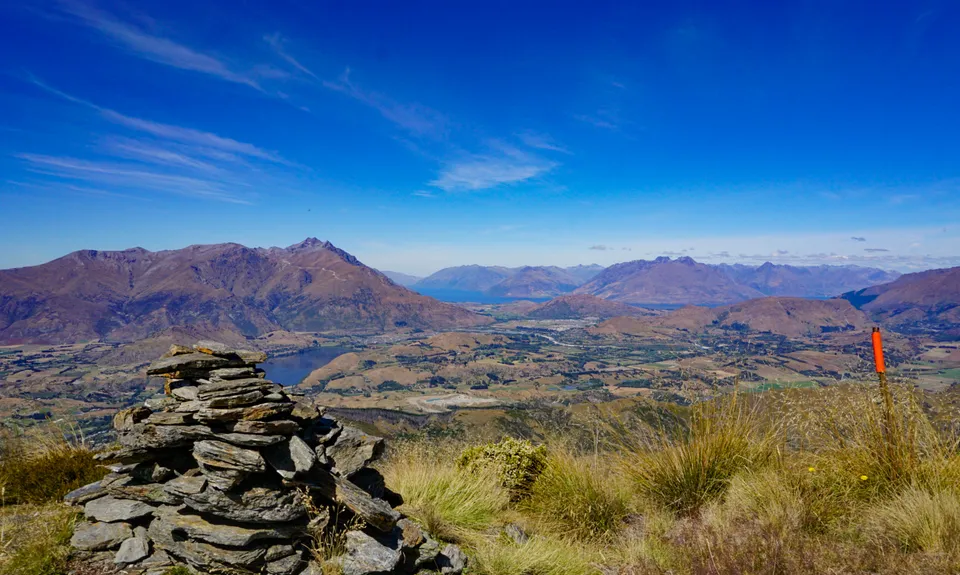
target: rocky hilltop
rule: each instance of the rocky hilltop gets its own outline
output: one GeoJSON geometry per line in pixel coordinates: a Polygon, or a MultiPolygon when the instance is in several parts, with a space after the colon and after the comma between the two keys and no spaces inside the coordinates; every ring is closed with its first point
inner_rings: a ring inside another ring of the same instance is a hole
{"type": "Polygon", "coordinates": [[[286,248],[250,248],[237,244],[197,245],[178,250],[152,252],[139,248],[122,251],[79,251],[40,266],[0,271],[0,343],[67,343],[88,340],[136,341],[173,327],[232,341],[280,329],[295,331],[362,330],[380,331],[403,327],[442,329],[473,326],[491,321],[487,318],[415,293],[399,285],[332,244],[312,238],[286,248]]]}
{"type": "Polygon", "coordinates": [[[266,379],[256,364],[267,360],[264,353],[231,349],[219,343],[201,341],[192,348],[177,346],[149,367],[147,374],[166,377],[165,394],[117,414],[114,420],[120,447],[97,457],[112,462],[109,476],[66,495],[66,502],[82,506],[87,521],[77,526],[70,544],[94,561],[111,561],[131,574],[160,575],[175,564],[186,564],[202,573],[237,572],[277,575],[321,574],[322,566],[310,559],[310,541],[330,533],[339,533],[343,542],[343,554],[330,559],[344,575],[431,572],[458,575],[466,566],[466,557],[456,545],[442,545],[391,506],[402,501],[385,486],[381,474],[368,466],[383,452],[383,440],[342,424],[305,401],[292,397],[280,386],[266,379]]]}
{"type": "Polygon", "coordinates": [[[944,336],[955,337],[960,335],[960,266],[903,275],[892,282],[846,293],[842,297],[878,320],[901,331],[909,333],[939,333],[944,336]]]}

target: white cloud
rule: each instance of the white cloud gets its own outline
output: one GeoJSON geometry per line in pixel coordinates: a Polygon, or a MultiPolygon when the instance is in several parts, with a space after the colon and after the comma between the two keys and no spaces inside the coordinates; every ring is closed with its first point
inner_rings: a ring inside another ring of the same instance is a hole
{"type": "Polygon", "coordinates": [[[552,170],[557,164],[528,155],[517,157],[505,155],[473,155],[447,164],[436,179],[429,184],[448,192],[471,191],[494,188],[499,186],[519,183],[535,178],[552,170]]]}
{"type": "Polygon", "coordinates": [[[65,12],[72,15],[82,23],[96,30],[123,48],[145,59],[179,69],[192,71],[214,76],[226,81],[245,85],[262,91],[261,85],[251,75],[235,71],[226,63],[217,57],[204,53],[172,40],[149,32],[134,24],[122,21],[111,14],[97,9],[82,2],[73,0],[63,0],[61,4],[65,12]]]}

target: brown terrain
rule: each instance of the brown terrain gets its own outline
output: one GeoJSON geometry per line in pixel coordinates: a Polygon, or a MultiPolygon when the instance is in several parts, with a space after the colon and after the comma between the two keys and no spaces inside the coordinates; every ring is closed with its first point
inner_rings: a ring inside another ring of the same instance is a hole
{"type": "Polygon", "coordinates": [[[407,290],[328,242],[310,239],[287,248],[248,248],[238,244],[197,245],[178,250],[152,252],[139,248],[121,251],[79,251],[39,266],[0,271],[0,343],[57,343],[95,340],[130,341],[143,339],[173,326],[224,340],[256,336],[272,331],[387,330],[402,327],[444,329],[473,326],[491,322],[488,318],[407,290]]]}
{"type": "Polygon", "coordinates": [[[892,281],[899,277],[900,273],[852,265],[844,266],[804,266],[778,265],[767,262],[758,267],[737,264],[733,265],[722,264],[716,267],[737,282],[770,296],[808,297],[821,298],[832,297],[846,292],[892,281]]]}
{"type": "Polygon", "coordinates": [[[767,332],[790,337],[816,336],[824,333],[856,331],[866,331],[871,325],[867,316],[844,300],[810,300],[799,298],[770,297],[714,308],[688,306],[659,317],[647,318],[614,318],[594,328],[597,333],[618,333],[650,335],[656,327],[665,327],[697,332],[710,328],[716,328],[737,331],[767,332]]]}
{"type": "Polygon", "coordinates": [[[536,319],[576,319],[588,317],[594,317],[603,319],[619,316],[646,316],[655,315],[654,311],[600,298],[596,296],[586,294],[562,295],[525,312],[526,317],[536,319]]]}
{"type": "Polygon", "coordinates": [[[942,330],[954,334],[960,333],[960,267],[938,269],[904,275],[892,282],[844,294],[842,297],[880,321],[904,331],[942,330]]]}
{"type": "Polygon", "coordinates": [[[636,304],[693,304],[718,305],[736,302],[763,296],[758,290],[739,284],[715,267],[696,262],[687,256],[672,260],[666,256],[652,261],[640,260],[618,264],[608,267],[591,281],[576,289],[574,293],[594,295],[605,299],[636,304]]]}

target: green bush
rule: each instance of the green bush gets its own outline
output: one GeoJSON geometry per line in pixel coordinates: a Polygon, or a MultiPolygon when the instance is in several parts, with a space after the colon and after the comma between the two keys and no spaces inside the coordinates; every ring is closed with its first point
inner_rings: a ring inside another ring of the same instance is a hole
{"type": "Polygon", "coordinates": [[[529,441],[507,437],[499,442],[470,447],[462,452],[457,461],[458,467],[465,469],[491,469],[496,473],[503,486],[510,490],[516,500],[528,494],[533,484],[545,468],[547,460],[546,446],[535,446],[529,441]]]}

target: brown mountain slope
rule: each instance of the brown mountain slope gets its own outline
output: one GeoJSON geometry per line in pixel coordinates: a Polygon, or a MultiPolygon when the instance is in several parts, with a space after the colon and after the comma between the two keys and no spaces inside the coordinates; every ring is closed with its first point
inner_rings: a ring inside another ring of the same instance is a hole
{"type": "Polygon", "coordinates": [[[648,316],[655,315],[655,311],[636,307],[586,294],[562,295],[540,305],[525,313],[526,316],[535,319],[578,319],[587,317],[608,318],[620,316],[648,316]]]}
{"type": "Polygon", "coordinates": [[[960,334],[960,267],[938,269],[904,275],[892,282],[844,294],[843,298],[879,320],[902,331],[914,332],[937,331],[947,331],[954,334],[960,334]]]}
{"type": "Polygon", "coordinates": [[[709,328],[749,331],[766,332],[792,337],[819,335],[825,333],[844,331],[865,331],[871,326],[867,316],[844,300],[811,300],[799,298],[768,297],[715,308],[688,306],[659,317],[634,319],[626,322],[623,318],[615,318],[597,326],[601,333],[612,332],[646,334],[653,327],[667,327],[697,332],[709,328]]]}
{"type": "Polygon", "coordinates": [[[762,296],[760,292],[750,287],[741,285],[716,268],[696,262],[687,256],[672,260],[667,257],[660,257],[653,261],[640,260],[618,264],[608,267],[589,282],[576,289],[574,293],[590,294],[620,302],[640,304],[694,304],[717,305],[741,301],[762,296]]]}
{"type": "Polygon", "coordinates": [[[170,327],[183,327],[199,333],[253,336],[280,328],[295,331],[358,330],[382,330],[405,326],[444,329],[488,323],[490,319],[409,291],[329,243],[311,239],[287,248],[252,249],[236,244],[190,246],[180,250],[151,252],[138,248],[117,252],[79,251],[40,266],[0,271],[0,342],[67,342],[100,339],[135,341],[170,327]]]}
{"type": "Polygon", "coordinates": [[[550,297],[570,292],[582,283],[578,278],[561,268],[550,266],[527,266],[518,269],[510,276],[485,291],[488,295],[504,297],[550,297]]]}

